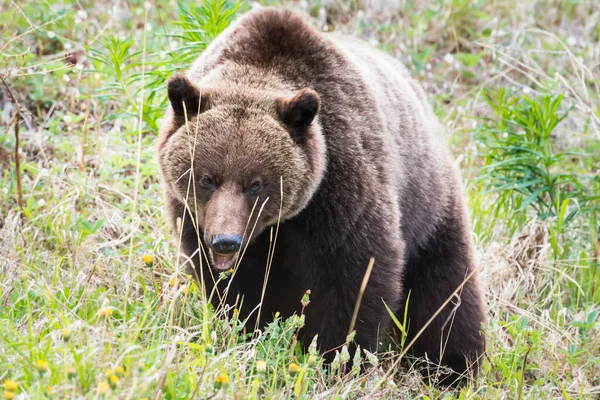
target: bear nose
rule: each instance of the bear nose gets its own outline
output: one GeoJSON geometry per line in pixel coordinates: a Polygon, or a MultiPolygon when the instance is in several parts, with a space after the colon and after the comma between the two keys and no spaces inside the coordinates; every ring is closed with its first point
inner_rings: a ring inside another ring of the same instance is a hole
{"type": "Polygon", "coordinates": [[[217,234],[213,235],[210,243],[211,248],[217,253],[222,254],[227,254],[236,253],[240,249],[242,241],[242,237],[240,235],[230,234],[217,234]]]}

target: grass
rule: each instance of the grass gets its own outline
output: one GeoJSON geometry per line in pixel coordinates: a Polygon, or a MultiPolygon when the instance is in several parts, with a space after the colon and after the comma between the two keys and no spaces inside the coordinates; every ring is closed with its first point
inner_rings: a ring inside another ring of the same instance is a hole
{"type": "Polygon", "coordinates": [[[50,0],[41,3],[0,1],[0,73],[16,100],[4,86],[0,89],[0,378],[5,398],[360,398],[549,398],[586,399],[600,396],[600,98],[600,11],[594,1],[546,0],[386,2],[368,8],[353,1],[285,3],[311,16],[316,27],[357,35],[401,59],[425,87],[437,114],[447,127],[451,144],[464,177],[490,320],[485,328],[487,351],[480,375],[470,388],[445,393],[420,380],[409,364],[387,375],[402,349],[382,346],[381,354],[364,353],[353,361],[343,348],[328,372],[314,349],[302,355],[294,339],[303,322],[302,316],[276,321],[258,335],[245,332],[235,310],[215,310],[204,301],[199,288],[175,266],[176,247],[165,219],[153,146],[166,100],[164,82],[175,70],[184,69],[234,17],[250,8],[249,3],[172,3],[165,0],[97,3],[50,0]],[[19,151],[23,205],[19,206],[16,147],[19,151]],[[15,134],[15,100],[18,105],[19,146],[15,134]],[[359,376],[360,364],[369,367],[367,375],[359,376]],[[349,371],[342,371],[341,362],[349,361],[349,371]]]}

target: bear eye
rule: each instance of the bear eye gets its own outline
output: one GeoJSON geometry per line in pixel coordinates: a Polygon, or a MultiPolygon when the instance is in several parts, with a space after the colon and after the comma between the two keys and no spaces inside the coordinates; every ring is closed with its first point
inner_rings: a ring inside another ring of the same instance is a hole
{"type": "Polygon", "coordinates": [[[248,187],[247,192],[250,193],[257,193],[261,188],[261,181],[259,180],[255,180],[257,181],[253,181],[251,185],[248,187]]]}
{"type": "Polygon", "coordinates": [[[213,188],[215,185],[214,181],[210,176],[205,174],[205,175],[202,176],[201,181],[202,186],[203,186],[206,188],[213,188]]]}

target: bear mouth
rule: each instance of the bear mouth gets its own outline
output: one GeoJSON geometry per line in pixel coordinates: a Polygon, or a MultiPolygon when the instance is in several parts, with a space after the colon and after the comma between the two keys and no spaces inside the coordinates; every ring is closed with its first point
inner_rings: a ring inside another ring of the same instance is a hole
{"type": "Polygon", "coordinates": [[[223,272],[234,268],[238,255],[238,253],[224,254],[217,253],[210,249],[209,250],[210,255],[212,262],[213,268],[219,271],[223,272]]]}

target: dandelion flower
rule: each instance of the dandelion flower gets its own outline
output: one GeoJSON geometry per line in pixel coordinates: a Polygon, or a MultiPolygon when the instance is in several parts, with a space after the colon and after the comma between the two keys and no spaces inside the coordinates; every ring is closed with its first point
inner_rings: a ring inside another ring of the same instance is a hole
{"type": "Polygon", "coordinates": [[[48,385],[46,386],[45,387],[45,392],[50,395],[51,394],[53,393],[53,389],[52,386],[48,385]]]}
{"type": "Polygon", "coordinates": [[[4,398],[7,400],[13,400],[15,397],[15,393],[10,391],[6,391],[4,394],[4,398]]]}
{"type": "Polygon", "coordinates": [[[215,381],[214,386],[218,389],[223,387],[223,388],[227,387],[229,383],[229,379],[227,374],[226,373],[222,373],[215,378],[215,381]]]}
{"type": "Polygon", "coordinates": [[[111,369],[106,369],[105,371],[105,375],[108,379],[109,378],[114,375],[113,370],[111,369]]]}
{"type": "Polygon", "coordinates": [[[71,330],[67,328],[65,328],[62,330],[62,334],[63,340],[68,341],[70,339],[71,335],[71,330]]]}
{"type": "Polygon", "coordinates": [[[99,383],[98,388],[97,390],[99,395],[103,395],[107,393],[108,392],[110,388],[108,383],[105,381],[103,381],[99,383]]]}
{"type": "Polygon", "coordinates": [[[109,317],[111,316],[113,311],[112,307],[105,307],[100,310],[100,315],[103,317],[109,317]]]}
{"type": "Polygon", "coordinates": [[[110,386],[114,388],[115,387],[117,386],[120,380],[118,376],[116,375],[111,375],[109,379],[110,386]]]}
{"type": "Polygon", "coordinates": [[[169,281],[169,286],[171,287],[175,286],[179,283],[179,279],[176,277],[171,277],[169,281]]]}
{"type": "Polygon", "coordinates": [[[122,377],[124,374],[125,370],[123,366],[119,365],[120,366],[115,367],[115,374],[120,377],[122,377]]]}
{"type": "Polygon", "coordinates": [[[147,265],[151,265],[153,262],[153,256],[149,254],[144,254],[142,257],[143,262],[147,265]]]}
{"type": "Polygon", "coordinates": [[[38,360],[36,366],[39,371],[43,373],[47,371],[49,366],[47,361],[43,360],[38,360]]]}
{"type": "Polygon", "coordinates": [[[76,371],[71,367],[67,367],[66,371],[67,373],[67,377],[70,379],[72,379],[76,377],[76,371]]]}
{"type": "Polygon", "coordinates": [[[299,365],[295,363],[291,363],[288,368],[288,372],[289,372],[291,376],[295,376],[300,370],[300,369],[299,365]]]}
{"type": "Polygon", "coordinates": [[[4,388],[8,391],[16,391],[18,388],[18,383],[12,380],[9,379],[4,381],[4,388]]]}

